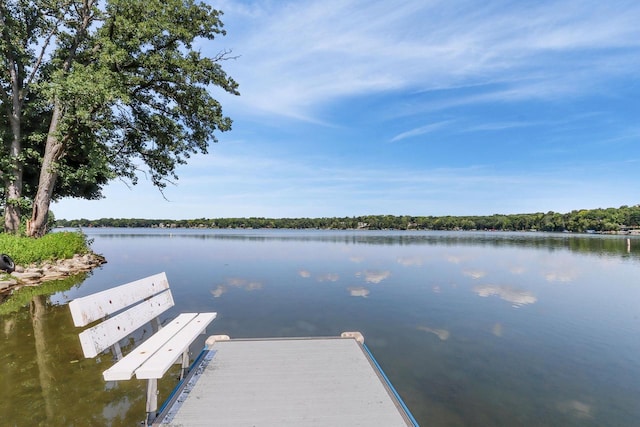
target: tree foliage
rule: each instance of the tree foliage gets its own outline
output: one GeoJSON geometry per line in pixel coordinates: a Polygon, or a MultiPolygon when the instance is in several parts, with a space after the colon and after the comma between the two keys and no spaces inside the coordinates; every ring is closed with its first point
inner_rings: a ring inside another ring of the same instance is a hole
{"type": "Polygon", "coordinates": [[[100,198],[103,185],[115,178],[122,178],[136,184],[140,170],[147,173],[152,183],[160,189],[177,179],[176,166],[186,163],[193,153],[207,153],[210,143],[217,142],[215,132],[230,130],[232,121],[223,115],[222,107],[212,94],[214,87],[238,95],[237,83],[224,72],[221,64],[230,57],[230,52],[224,50],[213,56],[203,55],[197,47],[225,33],[218,11],[203,3],[186,0],[10,0],[0,3],[0,24],[3,30],[0,45],[0,112],[0,133],[3,143],[0,147],[0,171],[6,230],[16,231],[16,210],[32,207],[28,230],[29,235],[39,236],[44,233],[50,201],[63,197],[100,198]]]}
{"type": "Polygon", "coordinates": [[[617,208],[578,210],[563,214],[554,212],[523,214],[480,216],[406,216],[376,215],[336,218],[265,218],[259,217],[174,220],[166,219],[122,219],[106,218],[95,220],[81,219],[67,220],[63,219],[56,222],[58,226],[71,227],[177,227],[200,228],[249,228],[330,229],[362,229],[381,230],[385,229],[408,230],[482,230],[511,231],[584,232],[625,232],[632,229],[640,231],[640,205],[617,208]]]}

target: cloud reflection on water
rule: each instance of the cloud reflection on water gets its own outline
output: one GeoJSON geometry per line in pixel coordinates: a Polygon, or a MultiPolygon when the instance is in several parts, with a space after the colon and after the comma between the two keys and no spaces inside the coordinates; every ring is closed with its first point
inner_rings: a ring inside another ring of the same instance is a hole
{"type": "Polygon", "coordinates": [[[398,257],[397,260],[398,263],[406,267],[413,266],[422,266],[424,262],[422,258],[418,256],[415,256],[411,257],[398,257]]]}
{"type": "Polygon", "coordinates": [[[508,269],[513,274],[519,275],[523,274],[526,270],[524,267],[520,266],[514,266],[508,269]]]}
{"type": "Polygon", "coordinates": [[[370,293],[370,292],[367,288],[361,287],[350,287],[346,289],[350,292],[351,297],[352,296],[357,297],[361,297],[366,298],[370,293]]]}
{"type": "Polygon", "coordinates": [[[216,298],[218,298],[227,292],[228,288],[226,286],[222,285],[218,285],[215,289],[211,291],[211,294],[216,298]]]}
{"type": "Polygon", "coordinates": [[[576,272],[565,271],[567,272],[549,272],[544,275],[545,279],[549,282],[558,282],[565,283],[569,282],[574,281],[577,276],[576,272]]]}
{"type": "Polygon", "coordinates": [[[427,332],[432,333],[438,337],[441,341],[445,341],[449,339],[450,335],[450,331],[443,329],[438,329],[432,328],[425,326],[418,326],[417,329],[423,331],[427,332]]]}
{"type": "Polygon", "coordinates": [[[461,257],[452,255],[448,255],[446,258],[447,261],[454,264],[458,264],[465,260],[463,259],[465,258],[461,257]]]}
{"type": "Polygon", "coordinates": [[[498,322],[493,325],[492,330],[493,335],[497,336],[498,337],[502,337],[503,333],[503,326],[502,324],[498,322]]]}
{"type": "Polygon", "coordinates": [[[486,276],[487,273],[485,271],[479,270],[465,270],[464,269],[463,274],[470,277],[474,279],[478,279],[483,277],[486,276]]]}
{"type": "Polygon", "coordinates": [[[299,270],[298,272],[299,276],[303,278],[307,278],[311,277],[311,273],[309,271],[305,270],[299,270]]]}
{"type": "Polygon", "coordinates": [[[364,270],[366,271],[356,273],[356,277],[364,276],[364,280],[368,283],[374,283],[376,284],[381,282],[386,279],[391,275],[391,271],[374,271],[364,270]]]}
{"type": "Polygon", "coordinates": [[[578,419],[589,419],[593,418],[592,406],[583,402],[576,400],[568,400],[568,401],[557,402],[557,409],[561,412],[572,416],[578,419]]]}
{"type": "Polygon", "coordinates": [[[240,278],[228,278],[225,283],[219,285],[214,289],[210,291],[214,298],[219,298],[230,289],[233,288],[238,288],[243,289],[247,291],[252,291],[262,289],[263,287],[262,283],[257,281],[252,281],[240,278]]]}
{"type": "MultiPolygon", "coordinates": [[[[316,275],[315,278],[318,282],[334,282],[338,281],[340,277],[338,274],[334,273],[326,273],[324,274],[316,275]]],[[[312,275],[310,271],[303,269],[302,269],[298,271],[298,275],[303,278],[310,278],[312,275]]]]}
{"type": "Polygon", "coordinates": [[[512,303],[514,307],[519,307],[523,305],[537,303],[537,297],[532,292],[513,288],[509,286],[487,285],[474,286],[473,291],[481,297],[488,297],[494,295],[498,296],[504,300],[512,303]]]}
{"type": "Polygon", "coordinates": [[[316,279],[319,282],[324,282],[326,281],[335,282],[339,279],[339,275],[334,273],[328,273],[317,276],[316,279]]]}

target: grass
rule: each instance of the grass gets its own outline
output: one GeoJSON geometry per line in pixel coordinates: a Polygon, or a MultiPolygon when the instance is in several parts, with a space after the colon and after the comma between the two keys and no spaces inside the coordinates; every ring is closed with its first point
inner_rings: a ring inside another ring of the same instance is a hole
{"type": "MultiPolygon", "coordinates": [[[[76,254],[85,254],[90,252],[89,243],[85,235],[80,232],[57,232],[48,234],[40,238],[36,239],[12,234],[0,233],[0,253],[9,255],[13,260],[15,264],[24,266],[43,263],[47,261],[72,258],[76,254]]],[[[9,298],[0,302],[0,315],[18,311],[27,304],[36,295],[47,295],[59,291],[68,289],[84,280],[86,272],[63,279],[44,283],[36,287],[25,287],[13,292],[9,298]]],[[[0,279],[8,275],[0,270],[0,279]]]]}
{"type": "Polygon", "coordinates": [[[45,262],[45,261],[71,258],[76,254],[85,254],[90,252],[89,245],[90,244],[85,235],[79,232],[54,232],[37,239],[4,233],[0,233],[0,253],[6,254],[11,257],[16,265],[25,265],[45,262]]]}

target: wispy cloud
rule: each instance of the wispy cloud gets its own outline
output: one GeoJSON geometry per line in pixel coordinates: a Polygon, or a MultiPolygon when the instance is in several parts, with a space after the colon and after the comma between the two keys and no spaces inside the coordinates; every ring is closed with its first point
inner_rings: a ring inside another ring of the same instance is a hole
{"type": "Polygon", "coordinates": [[[229,66],[231,74],[236,75],[243,88],[239,101],[246,107],[272,114],[311,119],[320,113],[322,106],[339,98],[392,91],[434,90],[472,84],[500,81],[507,82],[506,87],[475,98],[475,103],[495,98],[553,98],[598,90],[598,84],[613,73],[632,75],[637,71],[640,28],[637,24],[640,8],[637,2],[546,1],[534,3],[447,1],[426,2],[418,0],[404,2],[323,0],[300,2],[215,2],[222,9],[229,34],[224,41],[242,57],[229,66]]]}
{"type": "Polygon", "coordinates": [[[413,129],[399,134],[391,138],[390,142],[396,142],[405,139],[433,132],[450,124],[452,121],[448,120],[430,124],[413,129]]]}

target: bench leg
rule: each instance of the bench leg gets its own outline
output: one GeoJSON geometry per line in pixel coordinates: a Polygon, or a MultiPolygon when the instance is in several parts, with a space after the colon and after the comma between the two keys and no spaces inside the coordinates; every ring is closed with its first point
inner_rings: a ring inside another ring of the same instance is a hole
{"type": "Polygon", "coordinates": [[[189,349],[187,349],[182,355],[182,363],[181,368],[180,380],[182,380],[186,374],[189,368],[189,349]]]}
{"type": "Polygon", "coordinates": [[[151,323],[153,334],[157,333],[162,327],[159,317],[155,317],[157,318],[152,319],[151,323]]]}
{"type": "Polygon", "coordinates": [[[157,415],[158,404],[157,402],[158,392],[157,383],[157,379],[148,379],[147,390],[146,412],[147,414],[146,425],[148,426],[152,424],[155,419],[157,415]]]}
{"type": "Polygon", "coordinates": [[[112,354],[115,359],[115,360],[119,360],[123,358],[123,354],[120,346],[118,341],[111,346],[111,350],[112,354]]]}

